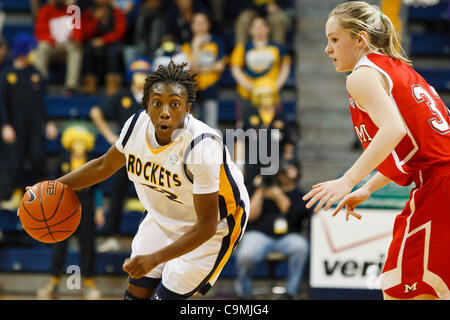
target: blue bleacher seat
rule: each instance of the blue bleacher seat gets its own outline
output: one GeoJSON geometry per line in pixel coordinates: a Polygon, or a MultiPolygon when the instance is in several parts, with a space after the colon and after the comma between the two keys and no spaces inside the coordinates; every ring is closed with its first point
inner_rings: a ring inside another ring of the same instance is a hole
{"type": "Polygon", "coordinates": [[[450,54],[450,34],[426,33],[428,34],[411,34],[411,44],[410,55],[414,56],[417,55],[434,55],[439,56],[446,55],[450,54]]]}
{"type": "MultiPolygon", "coordinates": [[[[119,233],[123,235],[133,235],[135,234],[137,230],[142,217],[143,212],[133,212],[125,211],[127,212],[123,212],[120,226],[119,233]]],[[[99,234],[105,234],[106,230],[106,225],[101,228],[98,231],[99,234]]],[[[108,219],[108,213],[105,214],[105,218],[108,219]]]]}
{"type": "Polygon", "coordinates": [[[424,7],[419,7],[409,6],[408,11],[408,17],[410,21],[425,21],[448,20],[448,4],[449,6],[448,0],[440,0],[438,4],[432,6],[424,7]]]}
{"type": "MultiPolygon", "coordinates": [[[[102,154],[106,153],[111,146],[103,137],[104,136],[99,135],[98,137],[97,135],[95,146],[93,152],[96,154],[102,154]]],[[[53,140],[46,140],[46,152],[50,154],[57,154],[62,152],[63,150],[60,140],[61,137],[57,138],[59,139],[53,140]]]]}
{"type": "Polygon", "coordinates": [[[82,95],[74,96],[70,98],[66,98],[61,96],[47,95],[45,102],[47,112],[50,118],[82,118],[86,119],[89,118],[89,112],[92,106],[99,105],[103,101],[104,97],[100,96],[96,96],[82,95]]]}
{"type": "MultiPolygon", "coordinates": [[[[43,244],[29,237],[27,247],[11,247],[0,249],[0,272],[40,272],[45,273],[50,271],[51,248],[52,244],[43,244]]],[[[130,252],[126,251],[118,251],[120,252],[101,253],[97,253],[96,262],[96,274],[107,274],[124,275],[122,268],[123,261],[129,257],[130,252]]],[[[121,223],[120,232],[121,236],[133,236],[136,232],[141,216],[141,212],[124,212],[121,223]]],[[[18,218],[14,212],[4,211],[0,211],[0,229],[4,231],[21,231],[25,234],[18,218]]],[[[236,267],[234,254],[233,253],[221,273],[220,278],[226,278],[231,279],[236,277],[236,267]]],[[[269,267],[266,263],[262,262],[255,270],[254,278],[269,278],[269,267]]],[[[80,265],[78,252],[69,249],[64,268],[70,265],[80,265]]],[[[275,268],[275,278],[284,278],[287,273],[287,262],[282,262],[275,268]]],[[[97,231],[97,235],[102,235],[105,231],[105,226],[97,231]]]]}
{"type": "Polygon", "coordinates": [[[16,216],[16,212],[12,212],[0,209],[0,230],[9,230],[7,231],[23,230],[21,223],[17,215],[16,216]]]}
{"type": "MultiPolygon", "coordinates": [[[[0,251],[0,272],[31,272],[46,273],[50,272],[51,251],[51,245],[42,246],[27,248],[6,248],[0,251]]],[[[125,275],[122,266],[124,260],[129,257],[130,252],[126,251],[120,251],[122,252],[106,253],[97,253],[96,262],[96,274],[116,274],[125,275]]],[[[80,266],[79,253],[73,250],[69,250],[65,262],[63,269],[66,270],[68,265],[75,265],[80,266]]]]}
{"type": "MultiPolygon", "coordinates": [[[[95,105],[99,105],[103,101],[104,97],[100,96],[95,96],[81,95],[70,98],[67,98],[51,95],[46,96],[46,107],[49,118],[62,119],[77,118],[88,119],[90,108],[95,105]]],[[[235,101],[230,99],[224,99],[219,102],[219,121],[235,121],[235,101]]],[[[285,113],[295,115],[296,111],[296,101],[283,101],[283,109],[285,113]]]]}
{"type": "Polygon", "coordinates": [[[34,34],[34,30],[33,25],[29,24],[5,24],[2,31],[2,36],[4,39],[10,43],[15,35],[19,33],[25,33],[34,34]]]}
{"type": "Polygon", "coordinates": [[[440,91],[449,91],[450,89],[450,69],[416,69],[416,70],[419,74],[423,76],[423,78],[437,90],[440,91]]]}
{"type": "MultiPolygon", "coordinates": [[[[0,250],[0,272],[23,272],[46,273],[50,272],[50,268],[52,244],[25,248],[21,247],[11,247],[0,250]]],[[[131,250],[129,251],[124,251],[101,253],[96,253],[96,264],[95,271],[97,275],[126,275],[122,268],[123,261],[130,256],[131,250]]],[[[236,256],[232,254],[223,269],[220,275],[220,279],[234,279],[236,276],[236,256]]],[[[79,252],[74,250],[69,250],[67,254],[63,268],[63,273],[71,265],[76,265],[80,267],[79,252]]],[[[265,262],[261,262],[255,269],[254,278],[261,279],[269,277],[269,267],[265,262]]],[[[286,277],[287,271],[287,262],[283,261],[276,267],[274,277],[280,279],[286,277]]]]}
{"type": "Polygon", "coordinates": [[[2,10],[8,12],[29,12],[30,10],[30,0],[0,0],[0,10],[2,10]]]}
{"type": "MultiPolygon", "coordinates": [[[[122,218],[121,223],[119,231],[121,235],[131,235],[135,234],[142,217],[142,212],[127,211],[122,213],[122,218]]],[[[11,211],[0,209],[0,230],[11,231],[24,231],[20,221],[15,211],[11,211]]],[[[106,225],[96,231],[99,234],[106,234],[106,225]]],[[[105,212],[106,218],[107,220],[109,212],[105,212]]]]}

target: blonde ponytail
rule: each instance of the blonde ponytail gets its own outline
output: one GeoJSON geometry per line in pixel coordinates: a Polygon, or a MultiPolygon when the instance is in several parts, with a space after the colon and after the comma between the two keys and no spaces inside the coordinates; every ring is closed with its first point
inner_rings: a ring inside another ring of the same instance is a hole
{"type": "Polygon", "coordinates": [[[401,46],[399,37],[394,25],[391,20],[378,9],[365,2],[359,1],[352,1],[337,5],[329,15],[329,17],[336,17],[343,28],[348,30],[354,35],[358,35],[361,31],[365,31],[368,35],[368,39],[364,38],[369,50],[382,53],[394,59],[403,61],[412,66],[411,60],[409,60],[401,46]]]}

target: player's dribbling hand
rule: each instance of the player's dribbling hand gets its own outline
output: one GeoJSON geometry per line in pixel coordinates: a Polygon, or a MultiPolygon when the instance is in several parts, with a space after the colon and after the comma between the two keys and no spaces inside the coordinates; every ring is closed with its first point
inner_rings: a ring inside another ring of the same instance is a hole
{"type": "Polygon", "coordinates": [[[341,176],[343,177],[337,179],[319,183],[313,186],[311,191],[306,194],[303,198],[304,201],[309,200],[307,204],[306,203],[306,208],[310,208],[318,201],[319,201],[314,210],[316,214],[325,204],[324,210],[328,210],[332,204],[345,196],[351,191],[354,185],[352,183],[346,176],[341,176]]]}
{"type": "Polygon", "coordinates": [[[138,255],[132,258],[127,258],[123,264],[122,269],[126,272],[133,278],[140,278],[144,276],[154,268],[158,264],[154,260],[153,255],[149,254],[150,255],[138,255]]]}

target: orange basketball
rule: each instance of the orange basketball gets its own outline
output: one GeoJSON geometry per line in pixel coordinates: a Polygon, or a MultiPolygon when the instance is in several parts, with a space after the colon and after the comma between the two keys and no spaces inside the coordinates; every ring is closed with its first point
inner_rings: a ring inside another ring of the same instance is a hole
{"type": "Polygon", "coordinates": [[[27,190],[22,198],[18,212],[18,215],[24,229],[30,236],[39,241],[46,243],[53,243],[63,241],[73,234],[80,222],[81,216],[81,206],[78,198],[75,192],[69,186],[57,181],[44,181],[36,184],[27,190]]]}

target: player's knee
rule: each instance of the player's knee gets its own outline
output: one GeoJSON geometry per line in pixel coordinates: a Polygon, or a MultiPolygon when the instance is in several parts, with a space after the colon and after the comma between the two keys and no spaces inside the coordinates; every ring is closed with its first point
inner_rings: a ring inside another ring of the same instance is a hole
{"type": "Polygon", "coordinates": [[[131,293],[127,290],[125,290],[124,296],[124,300],[147,300],[149,299],[145,298],[138,297],[131,293]]]}
{"type": "Polygon", "coordinates": [[[189,294],[185,294],[185,295],[174,292],[166,288],[164,285],[160,284],[155,291],[153,295],[150,299],[151,300],[184,300],[188,299],[191,295],[189,294]]]}
{"type": "Polygon", "coordinates": [[[153,295],[155,290],[153,289],[143,288],[133,285],[129,283],[127,288],[124,294],[124,300],[148,300],[153,295]]]}

